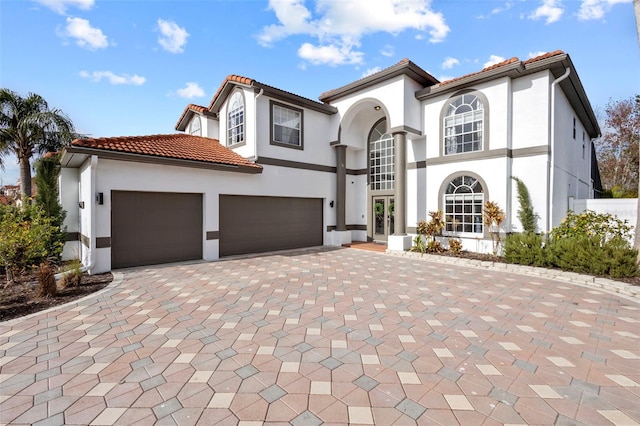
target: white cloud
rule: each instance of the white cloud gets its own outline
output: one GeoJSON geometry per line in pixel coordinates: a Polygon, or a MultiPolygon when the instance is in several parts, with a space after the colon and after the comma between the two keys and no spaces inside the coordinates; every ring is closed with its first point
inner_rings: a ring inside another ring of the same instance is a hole
{"type": "Polygon", "coordinates": [[[485,62],[483,66],[483,68],[487,68],[488,67],[505,61],[505,58],[497,55],[490,55],[489,61],[485,62]]]}
{"type": "Polygon", "coordinates": [[[446,57],[443,63],[442,64],[442,69],[450,69],[454,67],[455,65],[459,65],[460,63],[458,59],[451,57],[446,57]]]}
{"type": "Polygon", "coordinates": [[[379,72],[381,71],[381,67],[378,66],[373,68],[368,69],[362,74],[362,78],[366,77],[379,72]]]}
{"type": "Polygon", "coordinates": [[[93,6],[96,0],[33,0],[39,3],[60,14],[66,14],[67,8],[70,7],[75,7],[82,10],[90,10],[93,6]]]}
{"type": "Polygon", "coordinates": [[[197,83],[193,82],[187,82],[185,87],[176,91],[177,95],[183,98],[189,99],[198,97],[202,97],[205,95],[204,91],[197,83]]]}
{"type": "Polygon", "coordinates": [[[394,55],[394,47],[390,45],[385,45],[383,49],[380,52],[383,56],[388,57],[390,57],[394,55]]]}
{"type": "Polygon", "coordinates": [[[549,52],[543,51],[539,51],[537,52],[529,52],[528,57],[529,59],[544,55],[545,54],[549,52]]]}
{"type": "Polygon", "coordinates": [[[158,19],[157,24],[161,35],[158,39],[159,44],[167,51],[173,53],[182,53],[189,34],[186,29],[179,26],[174,22],[158,19]]]}
{"type": "Polygon", "coordinates": [[[331,66],[335,66],[345,64],[361,64],[364,54],[363,52],[354,51],[353,48],[358,46],[347,45],[341,46],[332,45],[316,46],[309,43],[305,43],[299,48],[298,53],[299,57],[306,60],[315,65],[326,64],[331,66]]]}
{"type": "Polygon", "coordinates": [[[582,0],[580,8],[577,15],[579,20],[590,20],[599,19],[603,18],[606,13],[616,4],[627,3],[631,3],[632,0],[582,0]]]}
{"type": "Polygon", "coordinates": [[[509,10],[512,6],[512,1],[508,1],[501,7],[497,7],[491,10],[491,12],[487,15],[482,15],[478,16],[478,19],[484,19],[489,17],[492,15],[496,15],[509,10]]]}
{"type": "Polygon", "coordinates": [[[109,44],[107,37],[99,28],[92,27],[89,21],[81,18],[71,17],[66,17],[66,26],[63,31],[58,31],[58,35],[62,37],[72,37],[77,45],[92,50],[106,48],[109,44]]]}
{"type": "Polygon", "coordinates": [[[530,19],[535,20],[542,18],[546,18],[546,24],[550,24],[558,21],[561,17],[564,11],[561,4],[561,0],[543,0],[542,4],[529,16],[530,19]]]}
{"type": "Polygon", "coordinates": [[[89,80],[95,82],[99,82],[103,79],[107,79],[111,85],[134,85],[138,86],[143,84],[147,81],[145,77],[138,76],[137,74],[131,75],[125,74],[117,75],[111,71],[95,71],[90,73],[86,71],[81,71],[80,74],[81,77],[89,80]]]}
{"type": "Polygon", "coordinates": [[[269,7],[275,13],[278,23],[263,27],[257,38],[260,45],[270,46],[278,41],[293,35],[304,35],[317,39],[317,43],[304,42],[298,51],[299,55],[304,53],[313,59],[312,63],[336,65],[340,63],[360,63],[364,53],[354,51],[354,47],[359,47],[361,38],[365,35],[380,32],[396,35],[405,30],[419,31],[419,35],[427,31],[430,42],[435,43],[443,41],[450,30],[442,14],[430,10],[430,0],[352,0],[348,1],[316,0],[314,14],[305,6],[305,0],[270,0],[269,7]]]}

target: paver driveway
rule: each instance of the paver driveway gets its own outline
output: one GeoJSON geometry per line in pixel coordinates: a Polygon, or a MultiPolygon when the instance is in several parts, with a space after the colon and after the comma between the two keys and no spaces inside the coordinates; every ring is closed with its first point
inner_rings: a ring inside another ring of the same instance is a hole
{"type": "Polygon", "coordinates": [[[120,282],[97,296],[20,321],[0,324],[0,423],[21,424],[276,424],[445,424],[635,424],[640,421],[640,313],[637,303],[612,294],[568,284],[501,272],[456,267],[352,249],[318,249],[244,259],[130,270],[115,274],[120,282]]]}

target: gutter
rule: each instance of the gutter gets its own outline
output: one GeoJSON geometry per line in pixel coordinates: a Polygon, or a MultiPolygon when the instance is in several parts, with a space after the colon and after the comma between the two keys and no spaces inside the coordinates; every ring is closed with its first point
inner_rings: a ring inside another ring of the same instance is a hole
{"type": "Polygon", "coordinates": [[[260,96],[264,93],[264,89],[260,87],[260,90],[256,95],[254,98],[254,148],[254,153],[253,162],[257,162],[258,158],[257,147],[257,137],[258,133],[257,126],[257,112],[258,106],[257,101],[260,96]]]}
{"type": "Polygon", "coordinates": [[[558,84],[569,76],[571,68],[567,67],[564,74],[552,82],[551,87],[551,95],[550,100],[551,104],[550,113],[550,133],[549,137],[550,143],[550,147],[548,157],[547,180],[547,209],[546,232],[548,233],[551,231],[552,221],[551,215],[552,211],[553,189],[553,180],[554,176],[553,167],[553,158],[555,146],[555,91],[558,84]]]}

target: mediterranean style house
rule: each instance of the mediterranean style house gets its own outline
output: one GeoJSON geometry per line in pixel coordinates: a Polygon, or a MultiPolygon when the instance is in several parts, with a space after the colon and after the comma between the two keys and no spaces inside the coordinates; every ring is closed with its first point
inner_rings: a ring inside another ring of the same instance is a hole
{"type": "Polygon", "coordinates": [[[429,211],[442,210],[446,221],[445,235],[458,238],[466,250],[484,252],[492,250],[489,231],[482,221],[483,202],[496,201],[507,214],[501,232],[520,231],[515,175],[528,186],[541,233],[549,231],[564,218],[571,198],[593,198],[600,184],[592,141],[601,131],[570,57],[560,50],[524,61],[514,58],[462,77],[441,82],[407,59],[379,72],[320,95],[317,102],[242,76],[230,75],[222,83],[208,106],[188,105],[175,126],[179,134],[79,139],[63,150],[60,186],[69,239],[63,255],[81,259],[92,274],[125,267],[199,259],[214,260],[225,256],[322,245],[338,246],[355,241],[380,241],[393,250],[409,250],[418,222],[428,218],[429,211]]]}

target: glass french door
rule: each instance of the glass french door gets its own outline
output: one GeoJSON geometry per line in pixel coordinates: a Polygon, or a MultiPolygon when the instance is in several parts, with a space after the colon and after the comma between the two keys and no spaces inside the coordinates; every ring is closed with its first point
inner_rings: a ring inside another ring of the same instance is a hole
{"type": "Polygon", "coordinates": [[[388,240],[388,236],[394,234],[394,200],[393,196],[374,196],[372,200],[372,212],[373,234],[372,236],[374,241],[382,241],[386,242],[388,240]]]}

